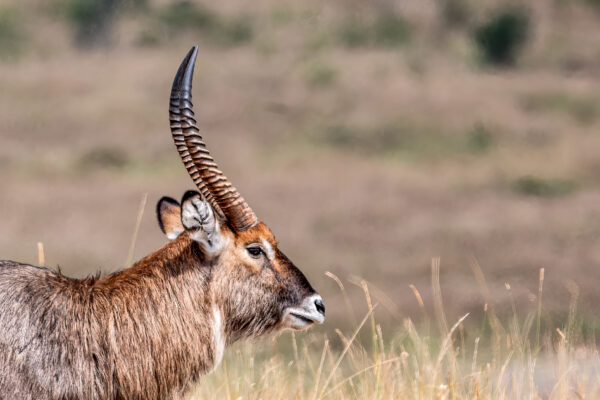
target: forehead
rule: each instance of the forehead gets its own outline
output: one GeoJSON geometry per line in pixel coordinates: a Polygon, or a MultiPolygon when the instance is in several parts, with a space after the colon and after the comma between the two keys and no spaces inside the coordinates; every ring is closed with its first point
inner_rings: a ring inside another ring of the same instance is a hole
{"type": "Polygon", "coordinates": [[[255,242],[259,243],[265,240],[271,244],[272,246],[276,246],[277,243],[274,236],[268,227],[264,223],[260,222],[258,225],[246,231],[240,232],[236,232],[236,243],[241,244],[253,243],[255,242]]]}

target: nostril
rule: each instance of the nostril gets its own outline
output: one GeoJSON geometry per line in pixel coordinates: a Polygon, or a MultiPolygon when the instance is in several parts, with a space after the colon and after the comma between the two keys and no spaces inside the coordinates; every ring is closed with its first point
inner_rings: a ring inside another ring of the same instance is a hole
{"type": "Polygon", "coordinates": [[[314,303],[316,307],[317,311],[324,315],[325,315],[325,307],[323,301],[320,299],[316,299],[314,302],[314,303]]]}

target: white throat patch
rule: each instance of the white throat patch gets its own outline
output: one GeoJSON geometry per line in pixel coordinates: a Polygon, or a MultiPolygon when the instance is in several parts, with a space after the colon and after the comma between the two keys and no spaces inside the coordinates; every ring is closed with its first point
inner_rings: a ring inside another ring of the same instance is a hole
{"type": "Polygon", "coordinates": [[[222,318],[221,313],[217,305],[212,306],[213,321],[212,332],[212,336],[214,356],[214,364],[212,368],[211,372],[215,370],[218,366],[222,360],[225,348],[225,336],[222,322],[222,318]]]}

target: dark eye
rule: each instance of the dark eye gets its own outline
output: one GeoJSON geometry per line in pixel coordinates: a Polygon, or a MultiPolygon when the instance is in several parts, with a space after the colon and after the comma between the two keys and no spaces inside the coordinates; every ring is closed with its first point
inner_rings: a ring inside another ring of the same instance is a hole
{"type": "Polygon", "coordinates": [[[247,250],[251,256],[255,258],[259,258],[262,254],[264,254],[263,250],[258,246],[250,246],[252,247],[247,247],[247,250]]]}

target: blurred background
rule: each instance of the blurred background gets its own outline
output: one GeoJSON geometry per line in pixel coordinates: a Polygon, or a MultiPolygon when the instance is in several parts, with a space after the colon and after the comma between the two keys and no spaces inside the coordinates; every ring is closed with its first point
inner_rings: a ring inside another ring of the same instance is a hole
{"type": "Polygon", "coordinates": [[[499,313],[508,312],[513,304],[525,312],[535,310],[539,270],[545,268],[544,319],[563,318],[575,297],[586,326],[595,327],[600,284],[600,1],[596,0],[429,0],[238,1],[96,0],[3,0],[0,5],[0,257],[37,264],[36,242],[44,242],[47,264],[75,277],[125,268],[142,197],[149,194],[134,253],[136,260],[166,243],[153,215],[156,202],[163,194],[178,198],[193,185],[178,157],[169,133],[167,108],[170,85],[180,61],[194,43],[200,46],[193,93],[199,125],[217,162],[261,218],[273,229],[282,247],[324,297],[330,322],[325,330],[352,323],[351,308],[359,319],[367,308],[359,279],[367,279],[382,324],[421,313],[410,284],[419,289],[427,309],[431,307],[431,259],[441,257],[440,282],[449,321],[468,312],[479,314],[491,300],[499,313]],[[327,270],[339,278],[349,295],[346,302],[335,281],[324,274],[327,270]],[[479,264],[487,282],[486,286],[472,271],[479,264]]]}

